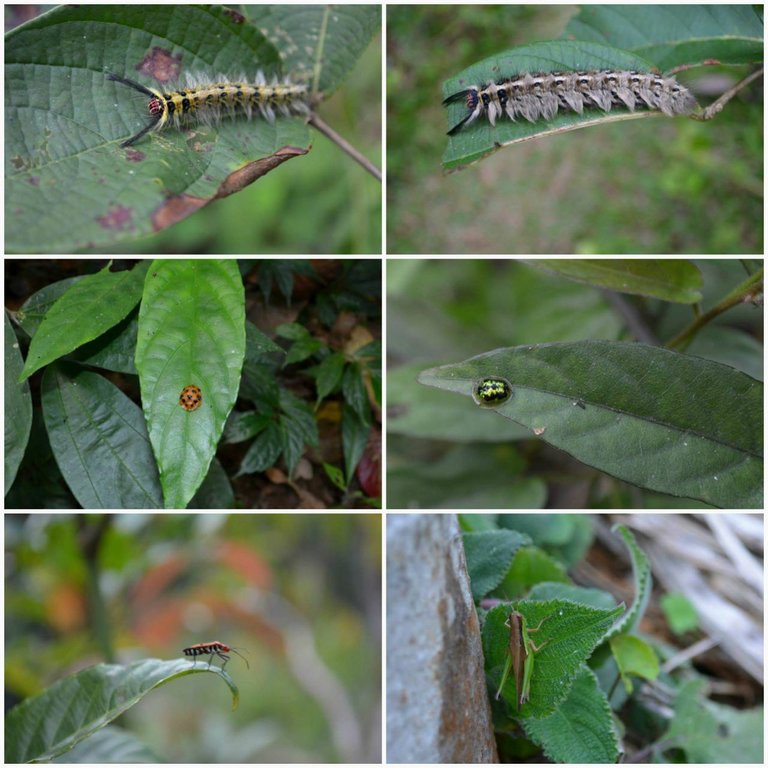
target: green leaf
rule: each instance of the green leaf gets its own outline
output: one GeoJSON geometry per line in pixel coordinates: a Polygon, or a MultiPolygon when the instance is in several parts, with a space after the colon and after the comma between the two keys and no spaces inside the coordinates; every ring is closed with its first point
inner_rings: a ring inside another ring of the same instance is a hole
{"type": "Polygon", "coordinates": [[[693,303],[702,301],[702,276],[697,267],[687,260],[638,259],[536,259],[526,261],[530,266],[580,282],[625,293],[641,295],[681,303],[693,303]]]}
{"type": "MultiPolygon", "coordinates": [[[[674,716],[667,732],[661,739],[661,743],[668,749],[678,748],[684,750],[688,763],[711,764],[737,764],[746,763],[761,764],[764,758],[764,711],[762,706],[745,711],[739,711],[707,701],[702,697],[706,684],[704,680],[688,680],[680,689],[675,704],[674,716]]],[[[664,756],[660,754],[658,762],[665,762],[664,756]]]]}
{"type": "Polygon", "coordinates": [[[662,595],[660,602],[660,606],[663,611],[669,627],[675,635],[681,635],[685,633],[699,628],[700,624],[699,618],[695,607],[684,594],[678,593],[669,593],[662,595]]]}
{"type": "Polygon", "coordinates": [[[318,366],[316,374],[317,400],[318,404],[337,387],[341,379],[345,363],[345,359],[342,353],[337,352],[327,356],[318,366]]]}
{"type": "Polygon", "coordinates": [[[323,468],[327,476],[335,486],[343,492],[347,490],[347,486],[343,471],[339,468],[333,465],[323,462],[323,468]]]}
{"type": "Polygon", "coordinates": [[[265,428],[257,436],[243,458],[237,476],[258,472],[262,472],[274,465],[281,454],[283,449],[283,442],[282,429],[276,421],[270,421],[265,428]]]}
{"type": "Polygon", "coordinates": [[[630,675],[634,675],[647,680],[655,680],[659,673],[659,663],[656,654],[650,645],[638,637],[627,635],[620,635],[610,639],[610,647],[619,669],[627,693],[631,693],[633,689],[630,675]]]}
{"type": "Polygon", "coordinates": [[[166,508],[184,508],[205,478],[227,418],[237,398],[245,349],[244,289],[236,262],[229,260],[160,260],[153,263],[146,280],[139,319],[136,364],[140,377],[143,406],[153,448],[159,469],[166,508]],[[180,392],[187,384],[201,387],[203,404],[194,411],[185,411],[178,403],[180,392]]]}
{"type": "MultiPolygon", "coordinates": [[[[515,686],[510,680],[501,693],[509,713],[524,719],[545,717],[555,711],[568,695],[571,685],[594,650],[604,639],[613,622],[624,610],[623,604],[611,610],[596,609],[560,599],[543,602],[523,601],[514,604],[514,608],[525,616],[529,628],[536,627],[543,621],[540,628],[532,638],[540,650],[536,651],[530,697],[517,715],[515,686]]],[[[482,631],[486,673],[494,691],[499,684],[508,649],[509,631],[504,623],[512,605],[504,604],[491,609],[488,613],[482,631]]]]}
{"type": "Polygon", "coordinates": [[[634,599],[629,609],[619,623],[618,621],[608,637],[612,637],[632,632],[639,624],[649,602],[652,590],[652,578],[650,564],[644,552],[638,545],[633,533],[624,525],[617,525],[612,529],[620,534],[629,552],[632,562],[633,574],[634,599]]]}
{"type": "Polygon", "coordinates": [[[53,364],[46,370],[42,384],[42,403],[46,427],[54,456],[68,486],[84,509],[160,508],[163,504],[160,483],[142,411],[117,387],[102,376],[65,364],[53,364]]]}
{"type": "Polygon", "coordinates": [[[284,367],[304,360],[310,357],[323,348],[323,343],[312,335],[305,327],[297,323],[286,323],[277,327],[276,332],[279,336],[294,341],[288,350],[286,356],[284,363],[284,367]]]}
{"type": "Polygon", "coordinates": [[[255,324],[246,319],[246,359],[250,362],[256,364],[266,355],[272,353],[279,353],[284,354],[284,350],[261,331],[255,324]]]}
{"type": "Polygon", "coordinates": [[[341,428],[345,467],[345,475],[348,485],[351,481],[354,473],[364,453],[371,427],[370,419],[361,419],[358,413],[345,402],[342,406],[342,421],[341,428]]]}
{"type": "Polygon", "coordinates": [[[96,274],[87,276],[71,286],[48,311],[33,338],[20,380],[24,380],[40,368],[99,336],[125,318],[140,300],[143,283],[149,263],[143,262],[132,269],[113,273],[109,271],[109,264],[96,274]]]}
{"type": "MultiPolygon", "coordinates": [[[[447,98],[464,90],[471,85],[484,84],[518,73],[540,73],[556,71],[585,71],[607,69],[650,71],[651,65],[647,59],[606,44],[571,40],[555,40],[521,46],[502,52],[474,64],[448,80],[443,84],[443,97],[447,98]]],[[[572,112],[559,112],[553,120],[532,123],[522,119],[513,122],[504,116],[497,121],[495,128],[484,117],[475,121],[449,138],[448,145],[442,159],[445,169],[454,169],[475,162],[502,147],[538,136],[551,135],[586,126],[631,119],[659,119],[660,112],[641,110],[633,113],[616,107],[609,112],[586,109],[582,115],[572,112]]],[[[455,126],[467,113],[466,102],[460,101],[448,105],[448,128],[455,126]]]]}
{"type": "Polygon", "coordinates": [[[83,670],[56,683],[38,695],[26,699],[7,714],[5,722],[5,759],[9,762],[48,762],[65,752],[126,712],[155,688],[185,675],[210,672],[221,677],[233,693],[233,710],[239,701],[239,691],[228,673],[214,666],[208,669],[203,665],[196,668],[187,660],[164,661],[156,659],[148,659],[127,665],[97,665],[83,670]]]}
{"type": "Polygon", "coordinates": [[[645,488],[701,500],[721,507],[762,507],[763,451],[763,384],[738,371],[713,362],[646,345],[603,341],[572,342],[497,349],[460,363],[426,370],[419,375],[420,383],[472,396],[476,385],[486,377],[504,378],[512,383],[512,397],[495,409],[498,413],[530,428],[537,436],[599,470],[645,488]]]}
{"type": "Polygon", "coordinates": [[[503,589],[510,597],[522,594],[535,584],[542,581],[567,583],[569,580],[565,567],[548,554],[536,546],[522,548],[515,557],[510,570],[504,581],[503,589]]]}
{"type": "Polygon", "coordinates": [[[564,33],[565,38],[606,43],[632,51],[648,60],[662,71],[683,65],[704,64],[717,60],[720,64],[745,64],[763,61],[763,20],[756,7],[749,5],[694,5],[689,6],[675,5],[585,5],[570,21],[564,33]]]}
{"type": "Polygon", "coordinates": [[[29,439],[32,422],[32,403],[28,381],[19,384],[19,378],[24,364],[19,347],[19,343],[6,311],[4,315],[5,326],[4,371],[5,437],[4,467],[5,487],[4,493],[7,494],[15,478],[29,439]]]}
{"type": "Polygon", "coordinates": [[[581,665],[566,699],[559,705],[557,710],[546,718],[524,720],[523,726],[528,736],[541,746],[548,759],[553,763],[587,764],[592,763],[615,764],[619,755],[619,744],[615,726],[610,708],[593,672],[585,666],[581,665]]]}
{"type": "MultiPolygon", "coordinates": [[[[123,6],[61,6],[11,31],[6,40],[6,150],[15,160],[6,176],[7,227],[5,248],[19,252],[69,252],[132,240],[172,225],[214,199],[233,193],[290,159],[305,154],[311,148],[308,128],[303,117],[279,118],[273,125],[264,120],[226,119],[215,129],[199,126],[182,131],[171,128],[123,150],[117,145],[147,124],[147,98],[106,77],[111,72],[160,90],[184,82],[187,72],[210,78],[241,72],[253,76],[259,69],[270,75],[280,72],[280,49],[240,15],[222,6],[123,6]],[[211,66],[210,40],[214,35],[219,52],[215,70],[211,66]]],[[[304,51],[309,67],[313,61],[312,53],[304,51]]]]}
{"type": "Polygon", "coordinates": [[[370,421],[370,406],[367,391],[363,377],[363,372],[361,367],[358,363],[353,363],[348,366],[344,372],[342,379],[342,393],[345,401],[357,414],[362,421],[370,421]]]}
{"type": "Polygon", "coordinates": [[[518,550],[530,543],[529,537],[514,531],[487,531],[467,532],[463,534],[464,549],[473,597],[476,602],[496,588],[503,580],[518,550]]]}
{"type": "Polygon", "coordinates": [[[530,436],[529,430],[511,421],[499,422],[492,411],[479,412],[473,403],[454,397],[449,393],[426,389],[417,382],[417,375],[425,367],[420,362],[387,370],[387,430],[389,434],[398,434],[416,438],[428,438],[462,443],[485,442],[498,443],[526,439],[530,436]]]}
{"type": "Polygon", "coordinates": [[[327,96],[344,80],[374,36],[381,28],[381,6],[349,5],[283,5],[242,5],[244,13],[268,38],[280,46],[283,61],[287,71],[294,73],[297,78],[303,75],[317,81],[317,88],[327,96]]]}

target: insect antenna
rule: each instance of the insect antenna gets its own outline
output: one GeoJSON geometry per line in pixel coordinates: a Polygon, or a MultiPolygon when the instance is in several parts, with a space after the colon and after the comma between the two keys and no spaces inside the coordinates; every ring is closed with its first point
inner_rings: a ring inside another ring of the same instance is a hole
{"type": "Polygon", "coordinates": [[[233,652],[239,656],[244,660],[246,664],[248,669],[251,669],[247,660],[243,655],[238,653],[238,651],[234,648],[230,647],[229,650],[233,652]]]}
{"type": "Polygon", "coordinates": [[[150,101],[150,122],[140,131],[132,137],[120,144],[121,149],[127,147],[136,142],[149,132],[155,129],[157,125],[163,118],[164,112],[161,105],[162,101],[161,95],[132,80],[110,73],[108,73],[107,79],[121,83],[139,92],[152,97],[152,101],[150,101]]]}

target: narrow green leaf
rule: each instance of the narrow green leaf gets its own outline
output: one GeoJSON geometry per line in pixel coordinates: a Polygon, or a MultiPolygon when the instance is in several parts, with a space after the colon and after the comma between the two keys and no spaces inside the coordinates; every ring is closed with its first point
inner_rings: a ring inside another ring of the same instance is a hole
{"type": "Polygon", "coordinates": [[[528,427],[537,436],[587,464],[623,480],[672,495],[698,499],[721,507],[763,507],[763,383],[727,366],[652,346],[605,341],[586,342],[546,344],[498,349],[457,364],[430,369],[419,374],[420,383],[472,396],[478,383],[487,378],[506,378],[512,385],[511,398],[494,408],[498,413],[528,427]]]}
{"type": "Polygon", "coordinates": [[[652,593],[652,575],[649,561],[643,550],[639,547],[632,531],[623,525],[617,525],[612,529],[619,533],[629,551],[633,568],[633,578],[634,596],[631,606],[623,617],[611,630],[609,637],[614,637],[632,632],[639,624],[644,614],[652,593]]]}
{"type": "Polygon", "coordinates": [[[670,259],[536,259],[526,261],[530,266],[583,283],[625,293],[641,295],[681,303],[694,303],[702,300],[701,286],[703,282],[701,273],[691,261],[670,259]]]}
{"type": "Polygon", "coordinates": [[[68,486],[84,509],[123,508],[162,508],[162,496],[157,468],[153,457],[143,413],[119,388],[100,375],[66,364],[52,364],[45,372],[42,385],[42,404],[46,427],[55,459],[68,486]]]}
{"type": "Polygon", "coordinates": [[[152,445],[159,469],[166,508],[184,508],[205,477],[228,416],[237,398],[245,349],[244,289],[236,262],[229,260],[159,260],[154,262],[147,276],[140,312],[136,359],[141,384],[142,402],[152,445]],[[179,405],[180,392],[190,384],[202,389],[202,405],[189,412],[179,405]]]}
{"type": "Polygon", "coordinates": [[[36,696],[28,698],[9,712],[5,721],[5,760],[10,763],[35,762],[49,762],[117,718],[143,699],[153,689],[183,675],[211,672],[220,676],[231,690],[233,697],[233,709],[237,706],[239,692],[229,673],[214,666],[208,670],[203,664],[194,668],[192,662],[185,660],[164,661],[156,659],[149,659],[127,665],[97,665],[83,670],[56,683],[36,696]]]}
{"type": "Polygon", "coordinates": [[[334,390],[341,380],[342,374],[344,369],[345,359],[342,353],[337,352],[327,356],[318,366],[316,376],[317,398],[318,403],[321,401],[334,390]]]}
{"type": "Polygon", "coordinates": [[[19,384],[19,378],[24,364],[19,347],[19,343],[6,311],[4,315],[4,395],[5,417],[4,465],[5,489],[3,493],[7,494],[14,481],[28,442],[32,423],[32,404],[28,381],[19,384]]]}
{"type": "Polygon", "coordinates": [[[341,427],[345,466],[345,474],[348,484],[352,480],[353,474],[363,455],[371,428],[370,419],[361,419],[358,413],[351,408],[348,404],[344,403],[342,407],[342,422],[341,427]]]}
{"type": "Polygon", "coordinates": [[[129,271],[109,272],[109,264],[96,274],[87,276],[73,284],[48,311],[33,338],[20,380],[24,380],[40,368],[99,336],[124,319],[140,300],[143,282],[149,263],[142,262],[129,271]]]}

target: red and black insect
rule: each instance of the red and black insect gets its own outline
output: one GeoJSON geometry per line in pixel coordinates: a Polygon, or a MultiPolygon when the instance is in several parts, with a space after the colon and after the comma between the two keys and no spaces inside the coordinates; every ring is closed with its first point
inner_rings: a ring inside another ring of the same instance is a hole
{"type": "Polygon", "coordinates": [[[221,667],[222,671],[231,657],[225,654],[233,652],[244,660],[249,670],[250,666],[246,658],[238,653],[236,649],[225,644],[219,641],[212,641],[210,642],[196,644],[183,649],[184,654],[191,657],[196,657],[200,655],[210,655],[209,663],[208,667],[210,668],[214,655],[224,660],[221,667]]]}

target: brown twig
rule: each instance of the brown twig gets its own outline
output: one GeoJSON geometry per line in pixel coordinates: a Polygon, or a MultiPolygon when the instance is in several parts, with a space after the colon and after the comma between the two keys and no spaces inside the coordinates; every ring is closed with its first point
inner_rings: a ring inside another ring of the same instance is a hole
{"type": "Polygon", "coordinates": [[[382,181],[382,176],[381,172],[375,165],[359,152],[350,144],[326,124],[317,114],[313,112],[308,122],[324,135],[327,137],[362,166],[378,180],[382,181]]]}
{"type": "Polygon", "coordinates": [[[761,67],[743,79],[738,83],[724,93],[714,102],[703,110],[701,116],[693,116],[700,120],[707,120],[711,119],[722,110],[725,104],[729,101],[741,90],[758,77],[762,76],[765,68],[761,67]]]}

